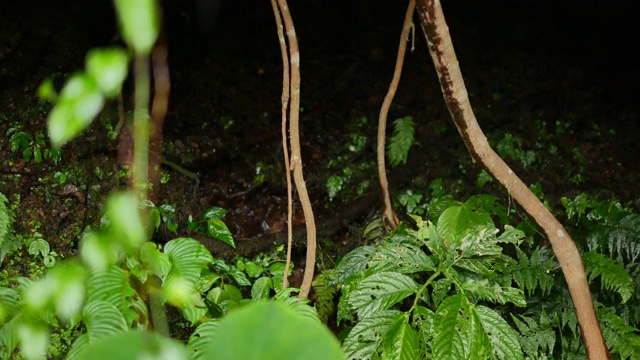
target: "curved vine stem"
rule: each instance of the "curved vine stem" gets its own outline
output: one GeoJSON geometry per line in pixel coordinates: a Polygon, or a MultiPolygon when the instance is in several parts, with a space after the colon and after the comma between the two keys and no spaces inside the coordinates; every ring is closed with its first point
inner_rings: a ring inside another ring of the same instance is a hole
{"type": "Polygon", "coordinates": [[[524,209],[544,231],[548,238],[566,279],[581,330],[587,354],[589,359],[611,359],[606,346],[592,300],[581,256],[575,243],[561,224],[498,155],[490,146],[478,123],[471,107],[458,62],[439,0],[418,0],[417,7],[423,31],[427,39],[430,53],[435,65],[444,98],[450,113],[473,159],[481,163],[492,175],[524,209]]]}
{"type": "Polygon", "coordinates": [[[289,67],[289,62],[285,37],[284,34],[282,21],[276,0],[271,0],[271,2],[275,18],[283,63],[283,85],[281,98],[282,106],[282,119],[281,123],[282,135],[282,141],[287,187],[288,210],[287,213],[287,248],[285,268],[283,279],[283,288],[288,288],[288,276],[290,268],[292,244],[292,236],[293,232],[292,225],[293,212],[292,187],[289,158],[289,153],[287,133],[287,112],[289,101],[290,74],[289,67]]]}
{"type": "Polygon", "coordinates": [[[401,34],[395,69],[391,83],[380,110],[378,125],[377,144],[377,161],[380,184],[384,202],[384,208],[383,218],[390,227],[394,228],[398,225],[399,220],[393,209],[391,202],[388,181],[386,173],[385,152],[385,147],[386,127],[388,112],[395,95],[401,76],[406,49],[406,44],[410,34],[414,28],[412,20],[415,7],[415,0],[410,0],[406,13],[401,34]]]}
{"type": "MultiPolygon", "coordinates": [[[[303,175],[299,133],[300,82],[300,56],[296,33],[291,15],[286,0],[277,0],[277,8],[273,8],[276,18],[281,18],[285,28],[289,47],[288,62],[286,56],[286,51],[283,50],[283,63],[290,65],[288,72],[285,64],[282,71],[290,73],[290,86],[284,86],[283,95],[286,91],[290,100],[289,109],[289,127],[291,154],[290,167],[286,173],[292,172],[304,214],[307,233],[307,249],[305,269],[299,297],[302,301],[307,298],[312,284],[315,266],[316,252],[316,230],[313,212],[303,175]]],[[[288,271],[290,260],[291,235],[289,235],[289,241],[286,270],[288,271]]],[[[286,46],[283,35],[280,39],[281,49],[286,46]]],[[[283,100],[283,114],[286,114],[286,106],[283,100]]],[[[286,153],[287,148],[285,140],[283,147],[286,153]]],[[[289,215],[289,228],[291,225],[291,215],[289,215]]],[[[286,122],[286,115],[283,115],[283,122],[286,122]]],[[[286,129],[283,129],[283,133],[286,139],[286,129]]],[[[289,201],[291,205],[291,195],[289,201]]],[[[285,94],[282,99],[285,100],[285,94]]],[[[291,234],[291,228],[288,233],[291,234]]]]}

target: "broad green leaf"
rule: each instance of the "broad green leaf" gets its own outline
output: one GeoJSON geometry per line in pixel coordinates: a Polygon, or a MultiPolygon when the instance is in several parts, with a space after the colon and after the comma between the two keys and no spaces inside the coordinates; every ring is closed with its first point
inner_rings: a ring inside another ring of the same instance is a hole
{"type": "Polygon", "coordinates": [[[207,234],[212,237],[216,239],[220,240],[229,245],[235,248],[235,243],[232,235],[226,225],[222,220],[214,218],[207,220],[207,234]]]}
{"type": "Polygon", "coordinates": [[[129,331],[108,337],[88,346],[79,356],[79,360],[111,360],[115,359],[124,360],[153,359],[157,359],[186,360],[190,359],[189,355],[184,345],[175,340],[169,339],[153,332],[137,331],[129,331]]]}
{"type": "Polygon", "coordinates": [[[128,69],[128,57],[126,53],[123,49],[115,47],[109,48],[99,48],[90,50],[87,55],[85,68],[88,74],[93,77],[104,94],[109,98],[115,97],[120,91],[122,85],[127,75],[128,69]]]}
{"type": "Polygon", "coordinates": [[[437,226],[438,231],[447,243],[452,245],[456,245],[460,243],[461,237],[465,232],[479,225],[493,225],[493,222],[489,214],[483,211],[475,211],[466,204],[450,207],[443,212],[438,219],[437,226]]]}
{"type": "Polygon", "coordinates": [[[270,292],[273,287],[272,283],[272,279],[268,277],[261,277],[255,281],[252,287],[251,292],[251,298],[254,300],[265,300],[269,298],[270,292]]]}
{"type": "Polygon", "coordinates": [[[121,247],[117,242],[113,241],[107,236],[105,234],[93,232],[84,235],[80,244],[80,252],[83,262],[89,267],[95,270],[99,271],[107,269],[111,265],[115,264],[119,257],[121,247]]]}
{"type": "Polygon", "coordinates": [[[364,272],[368,262],[373,254],[378,250],[374,247],[368,246],[361,246],[353,250],[342,258],[335,270],[335,276],[329,281],[329,285],[334,286],[345,283],[350,277],[357,275],[362,275],[364,272]]]}
{"type": "Polygon", "coordinates": [[[458,319],[462,314],[466,305],[467,300],[462,294],[449,297],[442,302],[438,308],[434,319],[435,335],[432,344],[432,354],[435,359],[466,359],[463,338],[458,330],[458,319]]]}
{"type": "Polygon", "coordinates": [[[139,210],[137,200],[134,194],[130,192],[116,192],[111,195],[107,201],[105,214],[110,226],[108,231],[111,236],[111,240],[119,242],[130,253],[138,249],[146,240],[146,233],[139,210]]]}
{"type": "Polygon", "coordinates": [[[418,335],[409,322],[409,313],[404,313],[396,322],[385,336],[384,349],[381,359],[408,360],[416,359],[421,359],[422,355],[418,340],[418,335]]]}
{"type": "Polygon", "coordinates": [[[2,327],[0,327],[0,356],[3,360],[10,359],[11,355],[13,354],[19,343],[18,328],[20,324],[24,319],[22,315],[17,315],[7,322],[2,321],[2,327]]]}
{"type": "Polygon", "coordinates": [[[148,55],[153,48],[159,33],[159,25],[157,4],[156,0],[116,0],[114,1],[120,24],[120,31],[124,39],[135,52],[138,55],[148,55]]]}
{"type": "Polygon", "coordinates": [[[145,316],[147,311],[145,306],[145,311],[140,315],[129,308],[133,306],[132,301],[138,297],[137,292],[132,288],[127,279],[125,272],[119,267],[114,265],[105,270],[94,272],[90,277],[87,283],[87,291],[88,297],[87,302],[91,303],[99,301],[104,301],[114,306],[124,314],[141,316],[145,316]]]}
{"type": "Polygon", "coordinates": [[[171,268],[171,263],[167,254],[159,251],[156,244],[151,242],[147,242],[142,245],[140,251],[140,258],[143,264],[154,274],[162,278],[166,277],[169,272],[171,268]]]}
{"type": "Polygon", "coordinates": [[[222,217],[228,213],[229,212],[225,209],[218,207],[212,207],[208,209],[207,210],[203,216],[203,218],[207,220],[214,219],[221,219],[222,217]]]}
{"type": "Polygon", "coordinates": [[[343,343],[343,349],[348,359],[371,359],[381,345],[389,329],[397,322],[399,318],[403,317],[405,313],[395,310],[388,310],[384,311],[380,311],[367,318],[358,321],[349,333],[343,343]]]}
{"type": "Polygon", "coordinates": [[[262,266],[255,263],[251,261],[250,261],[246,263],[245,272],[246,270],[247,275],[253,278],[260,276],[264,271],[264,269],[262,266]]]}
{"type": "Polygon", "coordinates": [[[301,316],[294,311],[281,304],[271,302],[263,303],[259,302],[250,304],[231,313],[221,320],[217,329],[210,340],[208,348],[204,350],[201,359],[218,359],[233,360],[262,359],[267,360],[276,359],[299,360],[324,360],[345,359],[337,340],[325,326],[301,316]]]}
{"type": "Polygon", "coordinates": [[[412,279],[405,275],[392,272],[382,272],[371,275],[359,282],[355,290],[348,294],[348,302],[357,312],[360,319],[363,319],[379,311],[388,309],[408,296],[418,290],[418,286],[412,279]]]}
{"type": "Polygon", "coordinates": [[[484,306],[479,305],[475,307],[485,332],[490,338],[494,353],[499,359],[515,360],[524,359],[516,331],[495,311],[484,306]]]}
{"type": "Polygon", "coordinates": [[[17,325],[17,333],[21,343],[19,344],[22,355],[27,359],[41,359],[45,358],[47,348],[49,344],[49,335],[50,337],[49,329],[44,324],[28,321],[24,321],[17,325]]]}
{"type": "Polygon", "coordinates": [[[169,257],[172,267],[168,276],[173,274],[181,276],[195,285],[203,269],[206,269],[209,263],[213,261],[211,254],[201,243],[196,240],[189,238],[178,238],[167,242],[163,250],[169,257]]]}
{"type": "Polygon", "coordinates": [[[52,145],[56,148],[63,145],[72,139],[89,126],[102,108],[105,99],[93,78],[83,73],[75,73],[66,83],[59,97],[59,101],[49,114],[48,123],[48,132],[52,145]]]}
{"type": "Polygon", "coordinates": [[[368,272],[375,273],[385,271],[392,271],[405,274],[423,271],[431,271],[435,270],[435,266],[431,258],[424,253],[419,247],[411,244],[389,243],[387,242],[380,245],[377,250],[370,258],[368,272]]]}
{"type": "Polygon", "coordinates": [[[80,336],[74,343],[68,355],[67,359],[74,359],[87,355],[87,347],[113,335],[127,331],[128,327],[122,314],[115,306],[108,302],[100,300],[90,302],[83,308],[83,319],[86,326],[86,333],[80,336]]]}
{"type": "Polygon", "coordinates": [[[202,358],[208,346],[211,339],[216,332],[219,326],[220,320],[218,319],[209,319],[203,323],[198,326],[192,334],[187,344],[187,349],[191,354],[193,360],[198,360],[202,358]]]}
{"type": "Polygon", "coordinates": [[[23,295],[23,300],[29,310],[42,316],[44,312],[52,311],[54,308],[59,316],[68,321],[80,313],[84,299],[85,290],[84,283],[86,274],[84,268],[74,262],[68,262],[57,266],[47,273],[45,277],[31,284],[25,291],[23,295]]]}
{"type": "Polygon", "coordinates": [[[50,250],[50,246],[48,242],[45,240],[41,238],[37,238],[29,245],[29,249],[28,250],[29,254],[34,255],[40,254],[43,257],[49,254],[50,250]]]}

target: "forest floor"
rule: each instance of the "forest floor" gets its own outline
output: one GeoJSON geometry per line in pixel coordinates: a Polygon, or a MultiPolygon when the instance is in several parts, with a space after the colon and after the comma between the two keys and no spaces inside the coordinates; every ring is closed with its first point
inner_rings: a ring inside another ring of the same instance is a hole
{"type": "MultiPolygon", "coordinates": [[[[516,8],[501,8],[500,3],[464,6],[455,1],[445,11],[474,111],[488,138],[526,184],[539,184],[551,207],[558,207],[561,197],[572,198],[581,193],[618,198],[623,203],[640,208],[640,122],[637,102],[640,80],[634,41],[624,2],[598,18],[589,5],[579,11],[559,4],[554,10],[525,2],[516,8]]],[[[262,2],[249,12],[243,2],[225,3],[208,33],[197,27],[196,13],[184,2],[173,2],[166,8],[172,83],[170,107],[165,123],[163,158],[179,167],[165,165],[158,204],[167,204],[176,209],[177,235],[161,231],[155,240],[164,241],[180,236],[203,237],[187,230],[188,217],[199,219],[212,205],[230,210],[223,219],[239,243],[237,251],[217,241],[203,239],[215,257],[252,256],[283,242],[286,229],[286,193],[280,133],[281,57],[270,7],[262,2]],[[187,175],[177,167],[197,174],[197,180],[187,175]]],[[[94,124],[78,138],[62,148],[61,159],[34,160],[33,152],[48,149],[48,143],[35,140],[45,132],[49,106],[34,94],[42,80],[51,76],[58,89],[69,74],[83,67],[84,57],[89,48],[119,43],[108,2],[86,12],[64,2],[44,11],[13,4],[0,12],[0,192],[6,195],[16,220],[16,231],[29,238],[39,232],[61,259],[75,254],[83,231],[100,225],[102,202],[109,193],[126,186],[126,178],[117,163],[118,140],[110,133],[118,121],[117,103],[109,103],[94,124]],[[34,137],[24,149],[14,150],[8,135],[19,130],[34,137]]],[[[361,231],[367,223],[379,216],[382,208],[375,164],[375,138],[379,110],[392,74],[405,9],[376,2],[366,8],[348,2],[337,9],[310,2],[300,10],[291,5],[302,50],[301,133],[305,177],[316,215],[321,219],[319,265],[330,268],[344,253],[362,244],[361,231]],[[342,189],[330,200],[326,181],[333,175],[343,179],[342,189]]],[[[473,163],[447,111],[422,34],[416,34],[416,50],[406,56],[404,72],[389,117],[389,136],[396,118],[413,117],[418,145],[411,149],[407,164],[388,169],[396,210],[405,218],[397,197],[410,191],[428,200],[430,182],[440,178],[446,190],[462,200],[473,194],[491,193],[507,204],[510,197],[493,183],[477,184],[481,168],[473,163]]],[[[294,255],[296,268],[303,268],[304,237],[298,239],[294,255]]],[[[294,225],[299,226],[305,222],[297,205],[294,225]]],[[[14,270],[30,277],[30,266],[14,270]]]]}

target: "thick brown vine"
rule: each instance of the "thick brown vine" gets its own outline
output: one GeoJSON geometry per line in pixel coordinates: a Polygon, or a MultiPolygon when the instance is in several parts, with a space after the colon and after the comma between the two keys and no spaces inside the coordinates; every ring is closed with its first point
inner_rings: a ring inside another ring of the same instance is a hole
{"type": "Polygon", "coordinates": [[[423,31],[426,37],[430,53],[435,65],[444,98],[450,113],[462,137],[474,160],[480,162],[500,183],[537,223],[543,229],[549,240],[566,279],[573,302],[586,350],[589,359],[604,359],[611,358],[606,346],[592,300],[581,256],[575,243],[560,223],[496,153],[490,146],[476,119],[469,100],[447,25],[445,21],[440,2],[436,0],[418,0],[417,7],[423,31]]]}

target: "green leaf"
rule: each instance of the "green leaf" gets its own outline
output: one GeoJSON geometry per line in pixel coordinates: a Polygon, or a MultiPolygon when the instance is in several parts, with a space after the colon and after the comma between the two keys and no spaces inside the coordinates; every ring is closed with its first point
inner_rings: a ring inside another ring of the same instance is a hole
{"type": "Polygon", "coordinates": [[[422,356],[420,347],[418,341],[418,335],[409,322],[409,313],[403,313],[385,336],[384,349],[381,359],[396,359],[400,360],[421,359],[422,356]]]}
{"type": "Polygon", "coordinates": [[[87,291],[88,297],[87,302],[91,303],[99,301],[104,301],[116,307],[125,317],[129,325],[135,322],[144,322],[148,318],[147,314],[148,310],[136,292],[131,286],[124,271],[121,267],[114,265],[104,270],[94,272],[90,277],[87,283],[87,291]]]}
{"type": "Polygon", "coordinates": [[[585,269],[591,283],[596,277],[601,276],[602,282],[602,287],[614,291],[618,292],[622,299],[622,305],[630,299],[632,294],[635,292],[632,278],[622,266],[614,260],[593,250],[582,255],[583,260],[585,263],[585,269]]]}
{"type": "Polygon", "coordinates": [[[375,273],[385,271],[392,271],[405,274],[426,271],[432,271],[436,268],[431,258],[424,253],[419,247],[411,244],[399,243],[393,243],[385,242],[379,246],[377,250],[371,257],[368,264],[370,273],[375,273]]]}
{"type": "Polygon", "coordinates": [[[260,276],[264,271],[264,269],[262,266],[255,263],[251,261],[250,261],[246,263],[245,272],[246,270],[247,275],[253,278],[260,276]]]}
{"type": "Polygon", "coordinates": [[[164,251],[169,257],[172,267],[168,276],[180,276],[195,285],[203,269],[206,269],[209,263],[213,261],[211,254],[201,243],[196,240],[189,238],[178,238],[168,242],[164,247],[164,251]]]}
{"type": "Polygon", "coordinates": [[[353,250],[342,258],[335,270],[335,276],[329,281],[329,285],[334,286],[345,283],[348,279],[357,275],[362,275],[372,255],[377,251],[375,247],[367,246],[361,246],[353,250]]]}
{"type": "Polygon", "coordinates": [[[67,359],[73,359],[82,358],[87,356],[87,349],[90,345],[98,343],[102,339],[108,338],[109,336],[125,332],[128,328],[126,321],[119,310],[111,303],[99,300],[90,302],[83,308],[83,319],[86,326],[86,333],[77,338],[67,356],[67,359]]]}
{"type": "Polygon", "coordinates": [[[329,178],[326,185],[328,193],[329,199],[331,200],[341,191],[344,184],[344,179],[340,176],[335,175],[330,177],[329,178]]]}
{"type": "Polygon", "coordinates": [[[192,355],[193,360],[198,360],[202,358],[208,346],[211,339],[215,334],[219,326],[220,320],[218,319],[210,319],[199,325],[196,329],[192,334],[187,344],[187,348],[192,355]]]}
{"type": "Polygon", "coordinates": [[[418,286],[412,279],[405,275],[392,272],[382,272],[371,275],[359,282],[355,290],[348,294],[348,302],[352,307],[357,310],[359,318],[362,319],[372,315],[379,311],[388,309],[408,296],[418,290],[418,286]]]}
{"type": "Polygon", "coordinates": [[[251,298],[254,300],[264,300],[268,299],[272,288],[273,288],[272,279],[268,277],[261,277],[255,281],[252,287],[251,292],[251,298]]]}
{"type": "Polygon", "coordinates": [[[37,92],[37,96],[52,103],[56,102],[58,95],[54,89],[53,82],[51,78],[46,78],[41,84],[38,88],[37,92]]]}
{"type": "Polygon", "coordinates": [[[124,360],[147,359],[161,359],[184,360],[190,359],[189,355],[184,346],[176,340],[169,339],[156,333],[141,331],[129,331],[102,339],[89,346],[82,352],[78,358],[80,360],[108,360],[117,359],[124,360]]]}
{"type": "Polygon", "coordinates": [[[378,312],[369,317],[358,321],[349,333],[343,343],[343,349],[348,359],[369,359],[374,358],[376,351],[382,343],[387,333],[393,324],[397,323],[398,319],[405,316],[403,312],[392,310],[388,310],[378,312]]]}
{"type": "Polygon", "coordinates": [[[207,221],[207,234],[212,237],[217,239],[235,248],[235,243],[232,235],[226,225],[223,221],[219,219],[214,218],[207,221]]]}
{"type": "Polygon", "coordinates": [[[93,49],[88,52],[86,59],[86,63],[85,67],[88,74],[93,77],[104,94],[109,98],[115,97],[119,92],[128,72],[128,57],[126,53],[123,49],[115,47],[103,48],[93,49]]]}
{"type": "Polygon", "coordinates": [[[41,316],[45,313],[55,309],[58,316],[68,321],[72,319],[80,313],[84,299],[85,293],[85,287],[84,285],[86,273],[84,268],[75,262],[67,262],[59,265],[48,272],[44,278],[30,284],[23,294],[23,300],[30,311],[41,316]]]}
{"type": "Polygon", "coordinates": [[[22,355],[27,359],[40,359],[45,358],[47,348],[49,344],[49,329],[44,324],[31,321],[24,321],[17,325],[17,333],[20,339],[20,347],[22,355]]]}
{"type": "Polygon", "coordinates": [[[436,317],[434,318],[435,334],[432,344],[432,354],[435,359],[464,359],[466,356],[461,334],[457,331],[458,323],[458,318],[464,310],[466,299],[461,293],[447,298],[441,303],[436,312],[436,317]]]}
{"type": "Polygon", "coordinates": [[[480,225],[493,225],[493,221],[488,213],[481,211],[476,211],[465,204],[458,206],[453,206],[446,209],[440,216],[437,223],[437,227],[438,231],[445,241],[449,244],[455,245],[459,244],[464,233],[473,228],[480,225]]]}
{"type": "Polygon", "coordinates": [[[514,329],[495,311],[485,306],[477,305],[475,309],[480,319],[483,328],[490,339],[494,354],[501,359],[512,360],[525,359],[518,339],[518,335],[514,329]]]}
{"type": "Polygon", "coordinates": [[[146,234],[135,195],[130,192],[116,192],[111,195],[107,201],[106,206],[106,217],[110,225],[109,231],[112,241],[117,241],[129,252],[136,250],[146,241],[146,234]]]}
{"type": "Polygon", "coordinates": [[[496,283],[490,284],[487,279],[477,280],[468,279],[462,284],[461,288],[466,292],[468,292],[472,295],[482,300],[492,301],[491,302],[503,304],[510,302],[517,306],[522,307],[526,307],[526,301],[522,290],[510,287],[503,287],[496,283]]]}
{"type": "Polygon", "coordinates": [[[228,211],[222,208],[218,207],[212,207],[208,209],[207,210],[203,216],[204,219],[209,220],[216,219],[220,219],[225,215],[229,212],[228,211]]]}
{"type": "Polygon", "coordinates": [[[411,146],[418,143],[414,139],[415,126],[410,116],[401,118],[394,121],[394,135],[390,138],[387,150],[388,154],[389,163],[392,168],[400,164],[405,164],[408,158],[408,154],[411,146]]]}
{"type": "Polygon", "coordinates": [[[155,0],[115,0],[114,2],[120,23],[120,30],[124,39],[134,50],[137,55],[148,55],[153,48],[159,33],[159,25],[157,3],[155,0]]]}
{"type": "Polygon", "coordinates": [[[28,252],[32,255],[36,255],[39,254],[44,257],[48,255],[50,251],[50,247],[49,243],[45,240],[41,238],[36,238],[29,246],[28,252]]]}
{"type": "Polygon", "coordinates": [[[72,75],[65,85],[61,93],[58,104],[54,107],[49,115],[48,122],[48,133],[53,147],[60,147],[72,139],[89,126],[102,108],[104,102],[104,98],[95,80],[91,77],[83,73],[77,73],[72,75]]]}
{"type": "Polygon", "coordinates": [[[169,272],[171,268],[171,263],[167,254],[159,251],[156,244],[151,242],[147,242],[142,245],[140,251],[140,259],[147,267],[151,272],[161,278],[165,278],[169,272]]]}
{"type": "Polygon", "coordinates": [[[207,349],[203,352],[202,359],[220,359],[231,360],[264,359],[310,360],[324,360],[345,359],[338,342],[327,328],[316,321],[311,320],[298,314],[284,305],[272,302],[260,303],[250,304],[231,313],[221,320],[218,328],[213,335],[207,349]]]}

